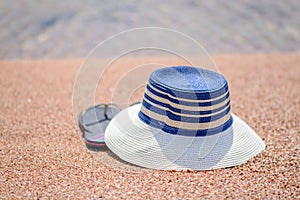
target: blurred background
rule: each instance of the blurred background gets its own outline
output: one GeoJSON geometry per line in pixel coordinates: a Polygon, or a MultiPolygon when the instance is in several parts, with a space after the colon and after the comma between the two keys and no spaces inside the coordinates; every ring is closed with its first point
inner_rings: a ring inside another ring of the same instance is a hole
{"type": "MultiPolygon", "coordinates": [[[[84,57],[100,42],[119,32],[138,27],[155,26],[173,29],[184,33],[192,37],[205,47],[210,54],[255,53],[294,52],[300,50],[300,0],[294,0],[265,0],[253,1],[249,0],[231,1],[220,0],[204,1],[199,0],[173,1],[161,1],[151,0],[137,1],[83,0],[48,0],[0,0],[0,39],[1,43],[0,54],[0,59],[49,58],[61,58],[84,57]]],[[[122,41],[119,45],[130,46],[130,41],[122,41]]],[[[175,45],[180,45],[179,41],[170,41],[175,45]]],[[[155,38],[163,41],[169,38],[155,38]]]]}

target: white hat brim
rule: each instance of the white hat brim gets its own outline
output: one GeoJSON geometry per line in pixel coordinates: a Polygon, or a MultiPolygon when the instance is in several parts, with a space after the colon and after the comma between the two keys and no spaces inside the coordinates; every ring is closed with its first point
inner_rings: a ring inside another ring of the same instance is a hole
{"type": "Polygon", "coordinates": [[[176,135],[171,134],[150,126],[141,121],[138,116],[141,107],[141,103],[128,108],[117,114],[111,121],[107,127],[105,133],[105,142],[111,151],[124,160],[130,163],[147,168],[166,170],[206,170],[218,168],[223,168],[242,164],[259,153],[261,151],[265,149],[265,144],[255,132],[244,122],[232,113],[233,123],[231,127],[222,133],[203,137],[195,137],[176,135]]]}

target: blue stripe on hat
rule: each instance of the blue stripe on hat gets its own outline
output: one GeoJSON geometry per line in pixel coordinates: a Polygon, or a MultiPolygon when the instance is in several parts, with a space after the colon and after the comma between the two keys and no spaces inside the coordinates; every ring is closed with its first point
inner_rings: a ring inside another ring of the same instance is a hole
{"type": "MultiPolygon", "coordinates": [[[[230,95],[229,91],[227,94],[227,95],[219,99],[209,102],[190,102],[182,100],[179,101],[178,99],[172,98],[165,94],[160,93],[154,90],[148,85],[146,87],[148,91],[157,96],[168,100],[174,103],[187,106],[210,106],[218,104],[226,100],[230,95]]],[[[189,95],[192,96],[192,95],[193,94],[189,95]]]]}
{"type": "Polygon", "coordinates": [[[175,98],[183,98],[193,100],[208,100],[214,98],[216,98],[224,94],[228,91],[228,85],[226,81],[223,86],[219,89],[214,91],[193,91],[191,94],[191,91],[187,92],[188,91],[184,91],[176,90],[172,88],[168,88],[162,85],[155,82],[154,80],[150,79],[149,80],[149,84],[150,82],[151,86],[159,90],[169,94],[173,96],[175,98]]]}
{"type": "MultiPolygon", "coordinates": [[[[152,98],[145,93],[143,97],[150,101],[154,104],[157,104],[162,106],[168,108],[168,109],[178,113],[187,114],[196,115],[200,115],[211,114],[219,111],[223,109],[229,105],[230,103],[230,99],[225,105],[218,108],[212,110],[202,111],[198,111],[186,110],[175,108],[169,104],[164,103],[156,100],[152,98]]],[[[147,102],[143,101],[143,104],[148,104],[147,102]]]]}
{"type": "Polygon", "coordinates": [[[168,116],[168,118],[174,120],[174,121],[194,123],[205,123],[214,121],[219,119],[223,117],[230,112],[230,104],[227,109],[220,113],[207,117],[192,117],[180,116],[173,113],[168,110],[164,110],[152,105],[151,105],[145,101],[143,101],[142,104],[145,108],[151,111],[164,116],[168,116]]]}
{"type": "Polygon", "coordinates": [[[176,135],[191,136],[204,136],[217,134],[222,132],[226,130],[232,125],[233,121],[232,115],[229,119],[229,120],[220,126],[208,129],[202,130],[190,130],[179,128],[173,127],[168,125],[161,121],[153,119],[141,112],[139,112],[138,115],[141,120],[145,123],[151,126],[162,130],[168,133],[176,135]]]}

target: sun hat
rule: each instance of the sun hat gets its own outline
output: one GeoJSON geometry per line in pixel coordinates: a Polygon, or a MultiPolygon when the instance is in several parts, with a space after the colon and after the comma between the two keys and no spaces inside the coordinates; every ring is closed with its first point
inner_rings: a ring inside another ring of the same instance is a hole
{"type": "Polygon", "coordinates": [[[105,142],[109,149],[123,160],[136,165],[147,168],[166,170],[206,170],[240,165],[256,155],[265,148],[265,144],[255,132],[243,121],[231,112],[230,101],[230,95],[227,81],[224,76],[216,72],[200,68],[185,66],[175,66],[160,69],[153,72],[150,77],[145,91],[142,103],[125,109],[119,113],[111,120],[106,129],[105,134],[105,142]]]}

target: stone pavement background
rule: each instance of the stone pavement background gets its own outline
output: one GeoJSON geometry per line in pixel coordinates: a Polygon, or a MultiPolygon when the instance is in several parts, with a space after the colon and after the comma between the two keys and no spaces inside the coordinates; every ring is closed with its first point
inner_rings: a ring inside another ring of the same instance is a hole
{"type": "MultiPolygon", "coordinates": [[[[47,1],[29,0],[23,1],[12,0],[0,2],[0,59],[23,58],[52,58],[85,57],[92,48],[107,38],[122,31],[137,27],[156,26],[174,29],[187,34],[198,41],[212,54],[225,53],[258,53],[287,52],[300,51],[300,1],[296,0],[278,1],[267,0],[253,1],[248,0],[232,1],[215,0],[209,1],[174,1],[176,2],[154,0],[136,1],[131,0],[126,2],[89,0],[85,1],[75,0],[69,0],[61,1],[57,0],[47,1]]],[[[130,41],[122,41],[119,46],[130,46],[130,41]]],[[[169,41],[174,45],[182,45],[177,41],[169,41]]],[[[167,40],[169,38],[158,38],[154,39],[167,40]]]]}

